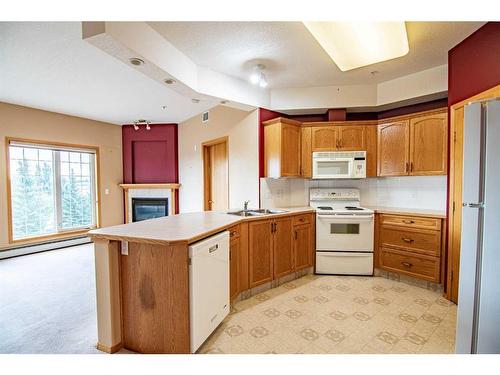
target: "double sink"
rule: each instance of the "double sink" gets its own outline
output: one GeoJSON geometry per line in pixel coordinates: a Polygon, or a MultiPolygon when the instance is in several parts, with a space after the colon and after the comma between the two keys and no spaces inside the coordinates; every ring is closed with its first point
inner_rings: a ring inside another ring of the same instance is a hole
{"type": "Polygon", "coordinates": [[[244,210],[228,212],[226,213],[233,215],[245,217],[254,216],[263,216],[267,215],[276,214],[286,213],[289,212],[285,210],[271,209],[257,209],[253,210],[244,210]]]}

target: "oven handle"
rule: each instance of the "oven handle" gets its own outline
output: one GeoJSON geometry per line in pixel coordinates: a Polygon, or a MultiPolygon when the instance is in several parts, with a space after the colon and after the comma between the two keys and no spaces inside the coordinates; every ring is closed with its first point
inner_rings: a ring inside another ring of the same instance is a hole
{"type": "Polygon", "coordinates": [[[317,214],[318,219],[322,220],[326,220],[344,222],[363,222],[372,221],[373,219],[373,215],[360,215],[353,217],[354,216],[344,215],[325,215],[317,214]]]}

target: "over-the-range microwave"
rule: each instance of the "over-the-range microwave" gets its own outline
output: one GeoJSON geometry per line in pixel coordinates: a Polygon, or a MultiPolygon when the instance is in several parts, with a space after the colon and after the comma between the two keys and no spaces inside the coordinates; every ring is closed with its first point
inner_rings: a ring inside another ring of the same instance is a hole
{"type": "Polygon", "coordinates": [[[332,152],[313,152],[313,168],[312,179],[357,179],[366,178],[366,151],[336,151],[332,152]]]}

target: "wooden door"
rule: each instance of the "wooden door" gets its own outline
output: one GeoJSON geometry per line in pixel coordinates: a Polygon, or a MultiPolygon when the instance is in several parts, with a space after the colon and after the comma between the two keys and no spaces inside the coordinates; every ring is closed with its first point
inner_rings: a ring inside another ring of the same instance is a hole
{"type": "Polygon", "coordinates": [[[264,283],[272,281],[273,277],[273,236],[271,231],[273,226],[271,220],[260,220],[252,222],[248,223],[249,231],[249,287],[251,288],[264,283]]]}
{"type": "Polygon", "coordinates": [[[238,296],[239,292],[239,278],[240,246],[241,242],[239,237],[230,240],[230,300],[232,301],[238,296]]]}
{"type": "Polygon", "coordinates": [[[312,151],[311,144],[312,138],[311,131],[312,127],[302,127],[301,130],[301,176],[307,178],[312,178],[312,151]]]}
{"type": "Polygon", "coordinates": [[[378,125],[377,155],[378,176],[399,176],[408,175],[409,169],[409,120],[405,120],[384,124],[378,125]]]}
{"type": "Polygon", "coordinates": [[[286,124],[281,124],[281,176],[288,177],[300,177],[300,149],[301,145],[300,141],[301,129],[297,126],[286,124]]]}
{"type": "Polygon", "coordinates": [[[312,127],[312,151],[337,151],[337,132],[334,126],[330,127],[312,127]]]}
{"type": "Polygon", "coordinates": [[[228,198],[228,139],[225,137],[204,143],[202,145],[204,172],[204,210],[227,210],[229,205],[228,198]]]}
{"type": "Polygon", "coordinates": [[[275,219],[274,232],[273,236],[274,238],[274,277],[279,278],[293,272],[294,266],[292,236],[292,218],[275,219]]]}
{"type": "Polygon", "coordinates": [[[312,231],[312,225],[308,224],[294,227],[294,238],[293,245],[294,249],[295,267],[295,271],[305,268],[313,266],[312,231]]]}
{"type": "Polygon", "coordinates": [[[447,173],[447,148],[448,144],[447,131],[447,114],[445,113],[430,115],[410,119],[410,175],[443,175],[447,173]]]}
{"type": "Polygon", "coordinates": [[[346,151],[366,151],[365,138],[365,126],[357,125],[352,125],[350,126],[338,126],[337,129],[338,144],[339,150],[346,151]]]}

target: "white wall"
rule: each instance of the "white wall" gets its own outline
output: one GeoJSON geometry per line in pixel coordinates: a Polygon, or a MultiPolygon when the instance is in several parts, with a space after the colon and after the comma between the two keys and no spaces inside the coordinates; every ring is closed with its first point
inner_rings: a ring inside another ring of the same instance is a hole
{"type": "Polygon", "coordinates": [[[408,176],[406,177],[389,177],[369,178],[362,180],[315,180],[293,179],[261,179],[261,206],[264,208],[308,205],[309,188],[324,187],[330,188],[335,187],[351,187],[360,189],[361,197],[361,205],[370,206],[383,206],[403,208],[414,208],[440,210],[446,210],[446,176],[408,176]]]}
{"type": "Polygon", "coordinates": [[[178,125],[179,178],[181,183],[179,208],[181,213],[188,212],[203,211],[203,166],[201,148],[201,143],[225,136],[229,136],[229,202],[230,208],[241,208],[244,200],[250,200],[253,207],[257,207],[259,203],[259,167],[258,134],[259,125],[258,110],[247,112],[223,106],[218,106],[210,110],[208,123],[201,123],[201,115],[196,116],[178,125]]]}

